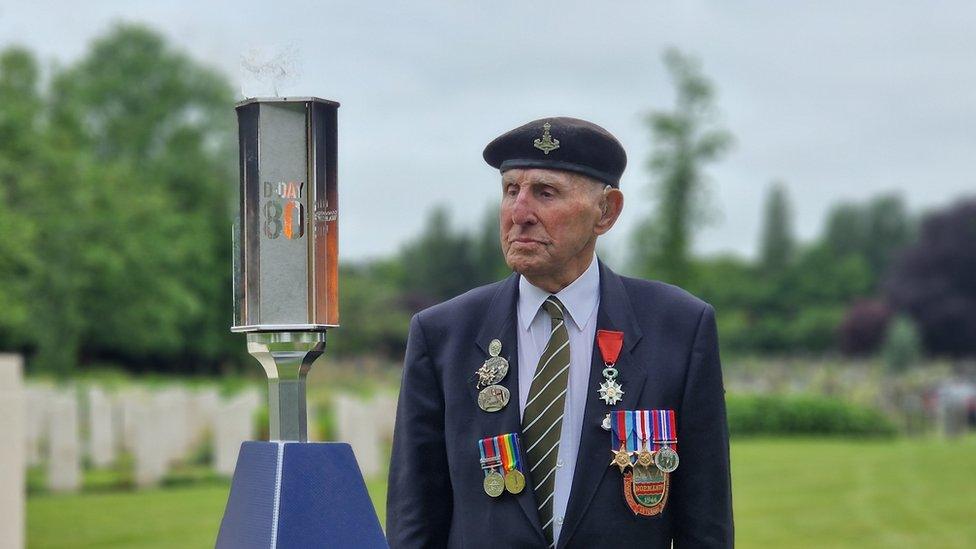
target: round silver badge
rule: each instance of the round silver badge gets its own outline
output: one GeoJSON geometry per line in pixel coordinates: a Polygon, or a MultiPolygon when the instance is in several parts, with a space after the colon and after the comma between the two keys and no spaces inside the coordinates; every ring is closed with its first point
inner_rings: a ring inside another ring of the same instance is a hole
{"type": "Polygon", "coordinates": [[[501,410],[509,403],[510,397],[510,392],[506,387],[499,385],[491,385],[479,391],[478,400],[479,407],[486,412],[495,412],[501,410]]]}
{"type": "Polygon", "coordinates": [[[489,344],[488,351],[491,356],[496,357],[500,354],[502,347],[501,341],[497,339],[493,339],[489,344]]]}

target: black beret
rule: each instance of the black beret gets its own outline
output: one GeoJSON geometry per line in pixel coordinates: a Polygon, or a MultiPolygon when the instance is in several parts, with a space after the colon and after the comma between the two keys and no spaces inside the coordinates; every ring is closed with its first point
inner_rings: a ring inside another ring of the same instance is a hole
{"type": "Polygon", "coordinates": [[[540,168],[571,171],[590,176],[614,187],[618,187],[620,178],[626,166],[626,154],[620,142],[604,128],[587,121],[566,117],[554,117],[535,120],[501,135],[489,143],[484,150],[483,157],[487,163],[503,172],[516,168],[540,168]]]}

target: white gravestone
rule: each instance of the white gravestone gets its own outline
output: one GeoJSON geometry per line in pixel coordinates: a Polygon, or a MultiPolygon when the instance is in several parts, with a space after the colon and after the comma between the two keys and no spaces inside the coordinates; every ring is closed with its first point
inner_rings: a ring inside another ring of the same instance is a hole
{"type": "Polygon", "coordinates": [[[379,393],[373,397],[373,410],[378,423],[378,435],[381,441],[387,443],[392,443],[393,434],[395,423],[397,404],[397,395],[393,393],[379,393]]]}
{"type": "Polygon", "coordinates": [[[47,483],[49,490],[56,492],[67,492],[79,490],[82,481],[81,470],[81,443],[79,433],[78,400],[73,390],[59,392],[50,398],[48,410],[48,444],[47,483]]]}
{"type": "Polygon", "coordinates": [[[189,396],[187,408],[187,442],[192,452],[206,441],[207,437],[212,435],[216,413],[219,403],[219,394],[215,388],[201,388],[189,396]]]}
{"type": "Polygon", "coordinates": [[[142,387],[131,387],[118,394],[116,401],[120,419],[120,429],[121,447],[125,450],[134,453],[136,448],[136,439],[139,426],[137,417],[141,412],[142,407],[150,401],[151,397],[142,387]]]}
{"type": "Polygon", "coordinates": [[[157,395],[144,398],[142,402],[129,403],[129,411],[133,425],[132,438],[136,485],[141,488],[156,486],[166,474],[170,452],[169,442],[165,435],[165,424],[167,420],[165,413],[167,409],[165,402],[160,403],[157,395]]]}
{"type": "Polygon", "coordinates": [[[25,537],[25,474],[27,441],[26,396],[22,381],[22,359],[19,355],[0,354],[0,432],[6,440],[0,446],[0,549],[20,549],[24,547],[25,537]]]}
{"type": "Polygon", "coordinates": [[[376,416],[371,403],[348,395],[336,395],[334,401],[338,440],[350,443],[363,475],[367,477],[381,472],[381,466],[379,436],[379,427],[376,416]]]}
{"type": "Polygon", "coordinates": [[[30,467],[41,464],[45,453],[44,449],[47,439],[47,419],[49,399],[53,393],[50,387],[42,385],[32,384],[26,387],[26,404],[27,408],[26,423],[26,442],[27,462],[30,467]]]}
{"type": "Polygon", "coordinates": [[[219,474],[227,476],[233,475],[240,447],[242,442],[254,439],[254,416],[259,403],[255,398],[256,392],[246,392],[236,396],[219,406],[215,422],[213,452],[214,450],[214,469],[219,474]]]}
{"type": "Polygon", "coordinates": [[[87,392],[88,442],[88,454],[94,467],[101,468],[108,467],[115,463],[116,457],[116,429],[112,402],[107,394],[100,387],[89,387],[87,392]]]}
{"type": "Polygon", "coordinates": [[[155,399],[159,407],[159,411],[166,419],[161,423],[159,433],[165,445],[164,451],[170,463],[182,461],[187,455],[188,451],[187,437],[188,433],[188,421],[187,417],[188,395],[185,389],[177,387],[162,390],[155,399]]]}

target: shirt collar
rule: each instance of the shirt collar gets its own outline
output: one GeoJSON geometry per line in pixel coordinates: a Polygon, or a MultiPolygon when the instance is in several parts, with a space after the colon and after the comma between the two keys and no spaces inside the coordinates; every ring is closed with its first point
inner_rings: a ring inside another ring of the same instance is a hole
{"type": "MultiPolygon", "coordinates": [[[[592,317],[599,301],[599,284],[600,278],[597,258],[595,254],[589,267],[574,281],[556,294],[576,328],[581,331],[585,328],[592,317]]],[[[519,285],[518,312],[521,325],[527,330],[539,312],[544,301],[552,294],[533,285],[523,276],[519,276],[519,285]]]]}

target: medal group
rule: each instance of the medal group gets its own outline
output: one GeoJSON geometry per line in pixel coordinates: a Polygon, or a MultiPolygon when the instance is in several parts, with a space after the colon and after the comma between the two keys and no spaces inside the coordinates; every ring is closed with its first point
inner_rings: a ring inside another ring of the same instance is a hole
{"type": "MultiPolygon", "coordinates": [[[[484,490],[490,497],[498,497],[506,491],[513,494],[519,494],[525,487],[525,479],[520,446],[516,432],[485,438],[478,441],[481,467],[485,475],[483,483],[484,490]]],[[[488,346],[489,356],[477,371],[478,381],[477,386],[479,390],[478,401],[479,407],[486,412],[496,412],[502,410],[510,402],[510,391],[499,383],[505,378],[509,370],[509,362],[500,356],[502,345],[498,339],[493,339],[488,346]]]]}
{"type": "MultiPolygon", "coordinates": [[[[635,515],[652,516],[661,514],[667,501],[670,480],[668,476],[678,468],[678,461],[675,410],[613,410],[604,417],[602,427],[611,433],[610,466],[617,466],[622,474],[624,499],[635,515]]],[[[479,439],[480,464],[484,474],[483,488],[486,494],[496,499],[506,491],[516,495],[522,492],[526,483],[519,439],[515,432],[479,439]]],[[[489,356],[477,371],[478,405],[483,411],[491,413],[502,410],[510,402],[510,391],[501,384],[509,370],[509,362],[501,356],[502,343],[494,338],[488,345],[489,356]]],[[[597,330],[597,342],[605,367],[602,372],[604,379],[598,390],[600,399],[608,406],[614,406],[623,399],[624,390],[617,380],[619,373],[615,366],[623,344],[624,333],[619,331],[597,330]]]]}
{"type": "Polygon", "coordinates": [[[679,463],[674,410],[619,410],[610,413],[611,433],[610,466],[617,466],[623,476],[624,497],[630,509],[637,515],[652,516],[662,512],[667,500],[669,485],[669,475],[677,469],[679,463]]]}
{"type": "Polygon", "coordinates": [[[498,497],[505,491],[514,494],[520,493],[525,488],[525,479],[517,433],[508,433],[502,435],[481,439],[478,444],[481,457],[481,466],[485,474],[483,484],[485,493],[492,497],[498,497]]]}

